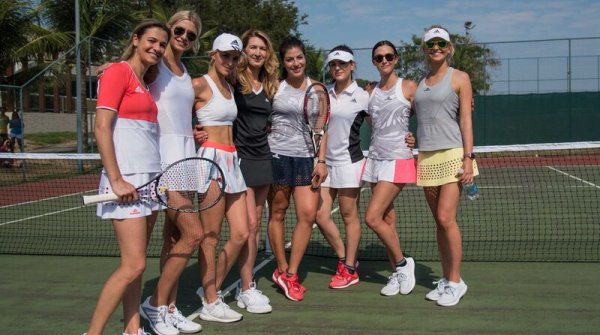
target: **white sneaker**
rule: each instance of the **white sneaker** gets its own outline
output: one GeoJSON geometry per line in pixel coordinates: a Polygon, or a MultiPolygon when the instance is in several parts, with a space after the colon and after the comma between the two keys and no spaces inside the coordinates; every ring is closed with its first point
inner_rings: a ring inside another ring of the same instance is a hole
{"type": "Polygon", "coordinates": [[[175,305],[171,304],[169,307],[168,319],[174,327],[178,329],[180,333],[187,333],[187,334],[200,332],[202,330],[202,326],[198,323],[192,321],[187,318],[180,312],[175,305]]]}
{"type": "Polygon", "coordinates": [[[167,322],[168,307],[166,305],[155,307],[150,304],[150,296],[140,305],[140,315],[149,322],[151,328],[156,334],[161,335],[179,335],[179,331],[169,322],[167,322]]]}
{"type": "Polygon", "coordinates": [[[442,294],[437,301],[437,305],[446,307],[453,306],[459,303],[460,299],[466,294],[467,290],[467,286],[465,282],[461,279],[459,283],[448,281],[445,286],[442,294]]]}
{"type": "Polygon", "coordinates": [[[221,296],[218,296],[217,300],[211,304],[207,303],[205,299],[202,299],[203,305],[200,311],[199,317],[203,320],[208,321],[214,321],[227,323],[231,322],[235,322],[241,320],[243,316],[239,313],[231,309],[228,305],[224,303],[221,296]]]}
{"type": "Polygon", "coordinates": [[[395,272],[390,276],[387,284],[382,288],[380,292],[382,295],[389,296],[396,295],[399,293],[406,295],[410,293],[415,287],[416,281],[414,273],[415,267],[414,259],[411,257],[406,257],[407,264],[403,267],[397,267],[395,272]]]}
{"type": "Polygon", "coordinates": [[[240,292],[236,298],[237,302],[237,306],[246,310],[251,313],[261,314],[268,313],[272,311],[272,306],[269,304],[270,302],[269,298],[260,291],[256,289],[256,283],[251,281],[249,289],[240,292]]]}
{"type": "Polygon", "coordinates": [[[426,299],[432,301],[437,301],[444,291],[444,287],[446,286],[448,282],[446,278],[442,277],[439,281],[435,282],[432,283],[437,286],[425,295],[426,299]]]}

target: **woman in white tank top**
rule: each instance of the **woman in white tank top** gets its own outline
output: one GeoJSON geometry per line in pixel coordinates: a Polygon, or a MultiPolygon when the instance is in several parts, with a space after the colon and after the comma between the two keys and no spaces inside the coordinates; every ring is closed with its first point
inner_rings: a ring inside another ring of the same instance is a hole
{"type": "MultiPolygon", "coordinates": [[[[169,20],[167,24],[171,31],[171,37],[162,61],[146,75],[150,90],[158,106],[159,146],[161,157],[161,165],[164,167],[178,160],[196,155],[191,123],[194,94],[191,78],[181,60],[182,54],[189,49],[197,50],[197,39],[201,30],[201,20],[194,11],[181,11],[174,14],[169,20]]],[[[163,233],[163,247],[161,251],[161,274],[153,295],[145,299],[140,309],[142,317],[146,318],[156,332],[167,333],[177,331],[196,332],[202,329],[200,325],[184,317],[176,307],[177,287],[178,280],[193,252],[198,248],[203,236],[203,229],[198,215],[191,213],[175,213],[171,211],[165,211],[165,221],[163,233]],[[168,309],[171,315],[155,313],[161,309],[168,309]],[[160,315],[158,319],[152,316],[156,314],[160,315]]],[[[178,201],[189,201],[175,192],[169,192],[169,198],[178,201]]]]}
{"type": "Polygon", "coordinates": [[[218,36],[213,43],[213,47],[209,54],[211,60],[208,74],[193,80],[195,95],[194,109],[199,123],[208,134],[207,140],[202,143],[197,155],[215,160],[223,170],[226,184],[225,195],[215,206],[200,213],[205,236],[199,251],[199,268],[203,291],[202,304],[199,317],[206,321],[229,322],[238,321],[243,317],[224,303],[223,298],[218,292],[227,274],[237,259],[241,249],[248,239],[248,221],[246,199],[246,187],[239,166],[233,138],[232,125],[237,113],[232,87],[227,81],[228,77],[233,74],[238,64],[243,46],[241,40],[236,36],[224,33],[218,36]],[[215,262],[216,250],[220,237],[223,221],[226,216],[229,227],[229,239],[223,247],[217,262],[215,262]]]}
{"type": "Polygon", "coordinates": [[[369,153],[363,176],[363,180],[371,183],[372,196],[369,202],[365,216],[366,223],[377,235],[386,248],[393,274],[389,277],[388,283],[380,290],[382,295],[389,296],[399,294],[409,294],[415,286],[414,261],[411,257],[405,257],[400,246],[399,237],[396,227],[396,216],[393,202],[407,183],[415,183],[416,179],[415,163],[412,152],[407,144],[402,141],[408,133],[408,120],[411,110],[411,104],[417,84],[413,81],[398,78],[394,68],[399,59],[396,48],[391,42],[385,40],[376,43],[372,50],[372,61],[379,72],[381,78],[371,94],[369,105],[369,110],[373,131],[369,153]]]}

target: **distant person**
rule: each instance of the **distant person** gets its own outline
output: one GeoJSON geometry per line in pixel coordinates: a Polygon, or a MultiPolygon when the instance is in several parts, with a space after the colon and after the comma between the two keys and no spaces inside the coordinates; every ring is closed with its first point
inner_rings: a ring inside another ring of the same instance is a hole
{"type": "MultiPolygon", "coordinates": [[[[11,143],[10,139],[6,139],[1,142],[0,147],[0,153],[10,153],[12,144],[11,143]]],[[[11,167],[13,163],[11,159],[1,158],[0,161],[0,166],[5,167],[11,167]]]]}
{"type": "Polygon", "coordinates": [[[11,120],[9,122],[10,132],[9,130],[9,135],[12,143],[11,152],[14,152],[14,145],[17,144],[20,152],[24,152],[23,141],[23,123],[19,112],[13,112],[11,120]]]}
{"type": "Polygon", "coordinates": [[[6,115],[6,111],[4,107],[0,107],[0,143],[4,143],[5,140],[9,138],[8,133],[8,127],[10,120],[8,116],[6,115]]]}
{"type": "Polygon", "coordinates": [[[414,101],[414,105],[418,123],[417,133],[419,140],[419,151],[417,175],[417,185],[423,186],[426,199],[436,223],[436,236],[442,269],[442,277],[437,283],[437,287],[426,295],[426,299],[436,301],[439,306],[455,306],[467,292],[467,286],[461,277],[460,268],[462,256],[462,243],[461,234],[457,221],[457,212],[463,183],[471,182],[478,172],[473,151],[472,106],[473,91],[468,73],[450,67],[449,63],[455,50],[447,30],[439,25],[433,25],[424,33],[421,45],[429,71],[419,84],[414,101]]]}
{"type": "Polygon", "coordinates": [[[385,247],[393,272],[385,286],[379,292],[385,296],[410,293],[415,288],[415,263],[413,257],[405,257],[400,245],[399,235],[396,226],[396,215],[393,202],[407,184],[416,183],[416,167],[412,151],[406,142],[397,140],[406,138],[409,132],[409,118],[411,114],[411,106],[417,85],[414,81],[400,78],[396,75],[395,66],[399,59],[396,47],[390,41],[384,40],[376,43],[372,50],[372,62],[380,74],[380,81],[374,87],[370,97],[368,112],[372,122],[372,134],[369,152],[362,179],[371,184],[372,194],[365,216],[366,223],[377,235],[385,247]]]}
{"type": "MultiPolygon", "coordinates": [[[[141,334],[139,307],[141,296],[142,275],[146,266],[146,250],[152,229],[161,206],[153,203],[140,201],[136,187],[149,181],[161,171],[160,156],[158,140],[157,106],[143,78],[147,70],[161,60],[170,39],[170,30],[165,24],[153,19],[146,19],[136,26],[128,42],[120,62],[110,65],[104,72],[99,80],[97,110],[94,132],[104,168],[101,175],[99,193],[115,193],[119,198],[118,202],[104,203],[97,205],[97,215],[104,219],[111,219],[119,245],[121,261],[117,268],[108,278],[101,292],[86,335],[101,335],[106,324],[119,303],[123,302],[124,335],[141,334]]],[[[151,191],[143,189],[142,193],[151,191]]]]}

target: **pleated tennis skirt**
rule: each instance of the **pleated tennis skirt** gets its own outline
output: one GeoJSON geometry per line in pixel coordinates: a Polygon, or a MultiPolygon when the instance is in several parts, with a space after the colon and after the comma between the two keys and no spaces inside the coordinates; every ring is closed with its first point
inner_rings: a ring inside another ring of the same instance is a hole
{"type": "MultiPolygon", "coordinates": [[[[459,172],[463,165],[463,160],[464,152],[463,148],[452,148],[433,151],[419,151],[417,167],[417,186],[432,187],[460,181],[460,176],[459,172]]],[[[477,164],[475,160],[472,160],[473,166],[474,176],[479,175],[477,164]]]]}

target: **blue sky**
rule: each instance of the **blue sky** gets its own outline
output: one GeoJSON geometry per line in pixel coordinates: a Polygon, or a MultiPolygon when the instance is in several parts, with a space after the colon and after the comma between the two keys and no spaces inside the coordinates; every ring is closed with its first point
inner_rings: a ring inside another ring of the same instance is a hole
{"type": "MultiPolygon", "coordinates": [[[[501,1],[479,0],[447,1],[415,0],[411,1],[381,0],[345,0],[341,1],[319,0],[294,0],[301,13],[308,14],[308,24],[300,27],[303,38],[318,47],[328,49],[338,44],[344,43],[354,48],[369,48],[379,40],[387,39],[395,43],[402,41],[410,41],[412,34],[420,35],[426,27],[432,24],[442,24],[452,33],[465,34],[464,21],[472,21],[474,26],[470,34],[477,42],[489,42],[561,38],[594,37],[600,36],[600,1],[582,0],[505,0],[501,1]]],[[[531,57],[533,49],[540,48],[535,57],[551,54],[565,56],[568,52],[565,48],[552,45],[543,48],[538,44],[522,44],[519,48],[513,45],[509,54],[504,50],[500,50],[500,57],[531,57]]],[[[358,52],[358,77],[376,80],[377,76],[370,61],[369,51],[358,52]]],[[[573,45],[578,54],[600,55],[600,40],[573,45]]],[[[503,45],[498,45],[498,49],[503,49],[503,45]]]]}

